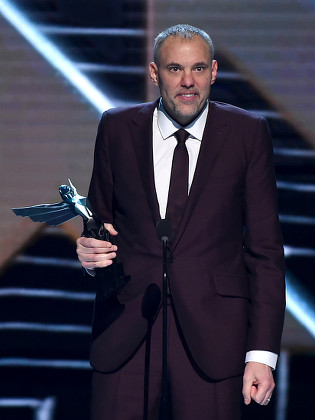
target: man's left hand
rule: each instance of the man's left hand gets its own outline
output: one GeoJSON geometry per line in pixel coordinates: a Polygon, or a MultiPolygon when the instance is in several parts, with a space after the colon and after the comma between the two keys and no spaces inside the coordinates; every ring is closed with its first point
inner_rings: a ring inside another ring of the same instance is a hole
{"type": "Polygon", "coordinates": [[[261,405],[267,405],[271,398],[275,385],[271,368],[265,364],[254,362],[248,362],[245,369],[243,380],[243,391],[244,402],[246,405],[250,404],[252,399],[261,405]]]}

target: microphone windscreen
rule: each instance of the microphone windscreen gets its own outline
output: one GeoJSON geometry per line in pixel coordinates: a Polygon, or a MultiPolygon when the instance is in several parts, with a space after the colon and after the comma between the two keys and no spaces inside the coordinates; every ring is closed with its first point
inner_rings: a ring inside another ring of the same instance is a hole
{"type": "Polygon", "coordinates": [[[166,240],[167,241],[171,239],[173,234],[173,232],[171,224],[169,220],[167,219],[161,219],[157,222],[156,229],[158,238],[162,241],[166,240]]]}

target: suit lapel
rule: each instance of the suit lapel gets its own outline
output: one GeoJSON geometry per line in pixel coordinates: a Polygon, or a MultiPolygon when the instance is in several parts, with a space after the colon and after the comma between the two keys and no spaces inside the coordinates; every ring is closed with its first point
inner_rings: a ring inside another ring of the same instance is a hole
{"type": "Polygon", "coordinates": [[[155,186],[154,176],[153,157],[152,126],[153,113],[159,101],[144,105],[130,122],[130,130],[134,144],[143,185],[147,198],[148,203],[152,213],[154,224],[160,219],[159,206],[155,186]]]}
{"type": "Polygon", "coordinates": [[[227,130],[227,125],[224,120],[220,118],[221,114],[216,104],[210,101],[210,106],[203,137],[201,144],[197,163],[193,181],[191,187],[190,192],[184,212],[177,233],[173,239],[171,249],[173,250],[176,246],[182,235],[193,212],[196,204],[203,188],[208,180],[215,162],[224,146],[227,130]]]}

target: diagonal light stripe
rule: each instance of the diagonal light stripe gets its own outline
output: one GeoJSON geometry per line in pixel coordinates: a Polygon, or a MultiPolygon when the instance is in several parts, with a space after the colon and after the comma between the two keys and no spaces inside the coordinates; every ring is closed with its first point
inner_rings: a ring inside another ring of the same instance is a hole
{"type": "Polygon", "coordinates": [[[275,147],[274,150],[274,154],[280,156],[287,156],[292,157],[292,156],[296,157],[309,158],[311,159],[315,158],[315,150],[304,149],[288,148],[283,148],[275,147]]]}
{"type": "Polygon", "coordinates": [[[36,331],[56,333],[74,333],[91,334],[91,326],[79,325],[57,324],[52,324],[29,322],[0,322],[0,330],[21,330],[36,331]]]}
{"type": "Polygon", "coordinates": [[[77,292],[61,290],[43,289],[35,289],[29,288],[31,289],[21,288],[4,288],[0,290],[0,297],[12,296],[21,297],[41,298],[60,299],[79,301],[93,301],[95,297],[95,293],[85,292],[77,292]]]}
{"type": "Polygon", "coordinates": [[[315,249],[309,248],[296,247],[285,245],[284,248],[284,253],[286,258],[295,257],[315,257],[315,249]]]}
{"type": "Polygon", "coordinates": [[[283,223],[295,224],[306,225],[315,225],[315,217],[302,216],[292,215],[280,214],[279,217],[280,222],[283,223]]]}
{"type": "Polygon", "coordinates": [[[0,367],[37,367],[59,369],[81,369],[90,370],[91,366],[88,360],[72,360],[50,359],[46,359],[24,358],[0,358],[0,367]]]}
{"type": "Polygon", "coordinates": [[[0,398],[0,406],[3,407],[28,407],[35,408],[39,407],[42,403],[42,400],[37,399],[33,398],[0,398]]]}
{"type": "Polygon", "coordinates": [[[56,402],[54,397],[49,397],[44,399],[26,398],[0,398],[0,407],[13,408],[27,407],[31,408],[35,410],[34,415],[34,420],[53,420],[56,402]]]}
{"type": "Polygon", "coordinates": [[[7,0],[0,0],[0,11],[5,18],[30,42],[35,49],[43,55],[52,66],[59,70],[76,89],[100,112],[102,112],[112,107],[113,107],[113,102],[94,86],[85,75],[81,73],[67,57],[46,37],[37,30],[35,25],[30,22],[13,4],[13,3],[7,0]]]}
{"type": "Polygon", "coordinates": [[[86,72],[97,72],[123,74],[130,74],[141,75],[145,74],[145,70],[144,67],[140,66],[133,66],[117,65],[113,65],[94,63],[82,63],[76,62],[76,68],[80,69],[86,72]]]}
{"type": "Polygon", "coordinates": [[[125,28],[106,28],[68,27],[63,26],[39,24],[37,27],[39,31],[47,33],[59,34],[76,35],[90,35],[109,36],[111,37],[116,36],[139,37],[141,38],[146,36],[146,30],[139,29],[125,28]]]}
{"type": "Polygon", "coordinates": [[[277,186],[279,189],[290,190],[290,191],[303,192],[303,193],[308,192],[314,193],[315,191],[315,185],[313,184],[298,183],[281,181],[277,181],[277,186]]]}
{"type": "Polygon", "coordinates": [[[287,309],[296,320],[315,338],[315,301],[305,289],[298,282],[292,274],[288,271],[286,275],[286,291],[287,309]]]}
{"type": "Polygon", "coordinates": [[[39,265],[55,266],[62,267],[78,269],[82,270],[82,266],[80,262],[77,260],[64,258],[42,257],[26,255],[17,255],[14,259],[15,264],[16,263],[23,263],[39,265]]]}

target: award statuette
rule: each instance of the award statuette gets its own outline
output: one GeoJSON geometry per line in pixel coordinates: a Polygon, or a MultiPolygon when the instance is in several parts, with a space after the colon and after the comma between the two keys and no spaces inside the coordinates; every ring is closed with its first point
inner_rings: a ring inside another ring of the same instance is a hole
{"type": "MultiPolygon", "coordinates": [[[[110,234],[104,227],[103,223],[98,219],[89,206],[88,199],[78,194],[76,189],[69,179],[69,185],[61,185],[59,188],[60,195],[63,201],[58,203],[48,204],[41,204],[28,207],[14,208],[12,210],[17,216],[28,217],[35,222],[44,222],[51,226],[57,226],[74,218],[79,215],[83,218],[84,226],[83,236],[104,240],[111,242],[110,234]]],[[[129,280],[130,276],[125,276],[123,266],[114,259],[113,264],[105,268],[100,269],[96,269],[96,292],[97,298],[104,299],[116,294],[129,280]]]]}

